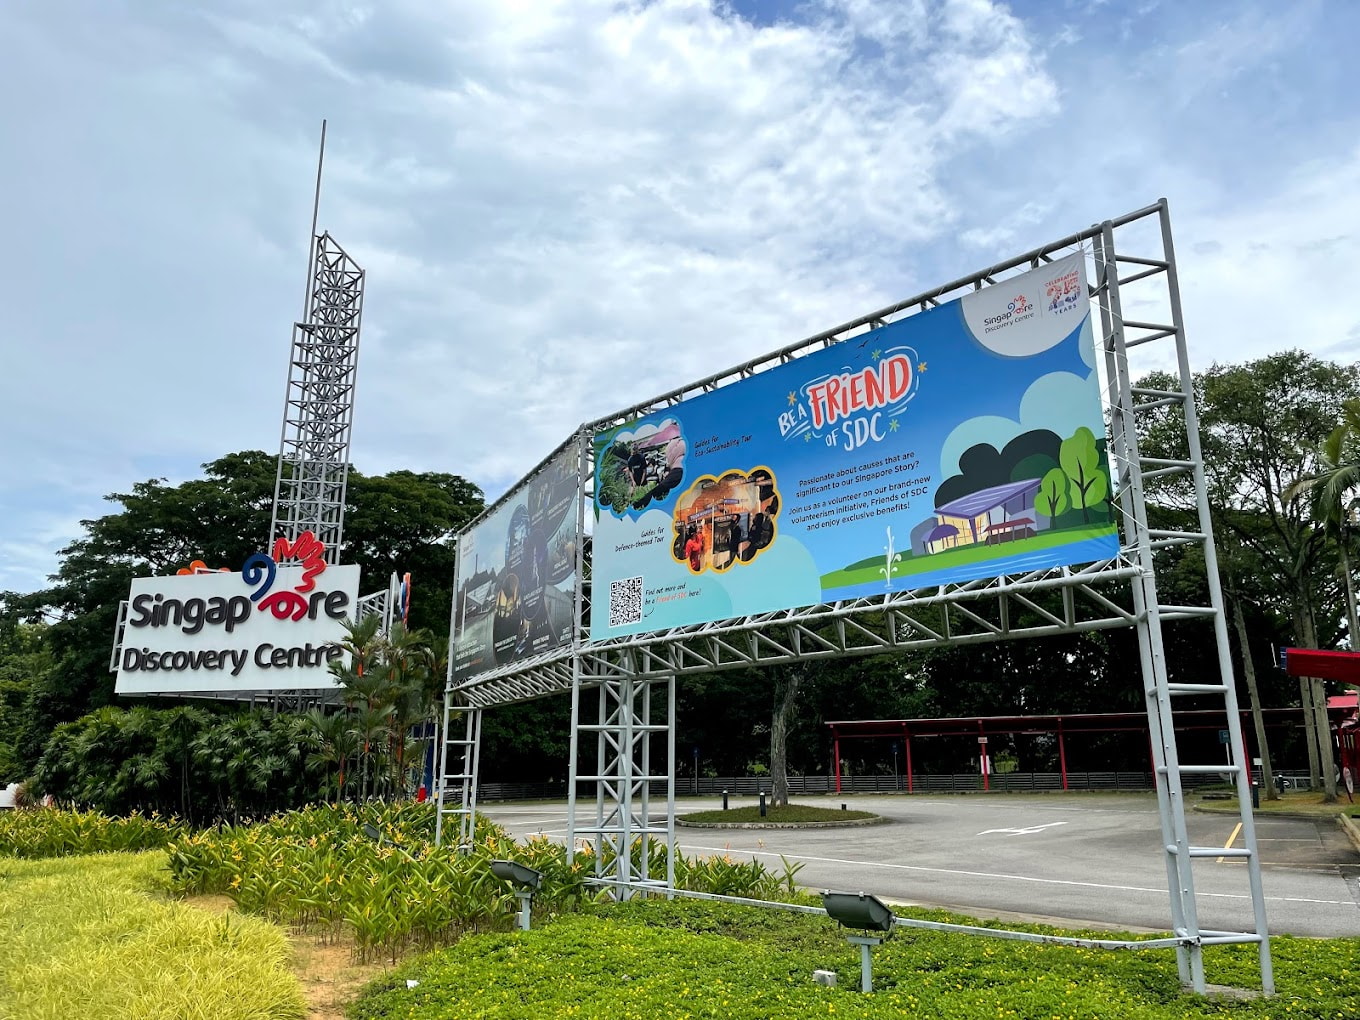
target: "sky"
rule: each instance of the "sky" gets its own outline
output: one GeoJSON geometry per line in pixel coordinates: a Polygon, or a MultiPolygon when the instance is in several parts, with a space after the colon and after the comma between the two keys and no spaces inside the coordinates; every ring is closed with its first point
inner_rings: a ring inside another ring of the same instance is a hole
{"type": "Polygon", "coordinates": [[[1360,312],[1347,274],[1360,260],[1360,74],[1352,49],[1360,33],[1360,3],[1143,0],[809,0],[388,0],[337,4],[308,0],[52,0],[0,4],[0,408],[0,591],[40,589],[83,520],[117,510],[102,497],[152,477],[178,483],[228,451],[278,448],[291,325],[301,312],[320,120],[329,120],[320,222],[367,271],[352,463],[367,474],[402,468],[459,473],[496,497],[582,423],[1164,197],[1171,203],[1192,365],[1242,361],[1294,346],[1340,362],[1360,354],[1360,312]]]}

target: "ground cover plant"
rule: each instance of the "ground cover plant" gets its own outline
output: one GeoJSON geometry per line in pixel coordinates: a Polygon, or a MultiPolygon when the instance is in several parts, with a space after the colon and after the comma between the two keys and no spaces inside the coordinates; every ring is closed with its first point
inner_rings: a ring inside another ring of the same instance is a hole
{"type": "MultiPolygon", "coordinates": [[[[282,815],[254,825],[228,826],[181,835],[168,846],[171,888],[182,894],[219,893],[231,897],[241,910],[327,937],[352,937],[356,955],[363,960],[448,944],[468,934],[509,929],[518,906],[511,888],[490,874],[491,859],[513,859],[539,870],[545,878],[533,901],[536,917],[577,910],[602,895],[589,881],[597,872],[594,853],[580,850],[569,857],[564,848],[544,838],[518,844],[492,823],[479,818],[473,846],[463,853],[451,843],[436,847],[433,804],[324,805],[282,815]]],[[[675,880],[679,887],[712,893],[767,898],[791,894],[798,866],[786,864],[781,875],[754,861],[678,856],[675,880]]],[[[656,848],[647,864],[650,875],[665,876],[664,848],[656,848]]],[[[641,848],[635,845],[632,851],[640,868],[641,848]]]]}
{"type": "Polygon", "coordinates": [[[727,824],[750,823],[781,824],[818,822],[829,823],[871,819],[877,817],[871,812],[859,810],[843,810],[805,805],[768,805],[766,815],[762,817],[758,806],[747,806],[725,810],[712,810],[689,813],[679,817],[684,822],[708,824],[727,824]]]}
{"type": "Polygon", "coordinates": [[[162,884],[165,855],[158,853],[112,854],[31,861],[0,859],[0,953],[6,964],[0,971],[0,1016],[32,1020],[70,1020],[74,1018],[117,1018],[127,1020],[210,1017],[216,1020],[289,1020],[305,1013],[298,984],[286,968],[290,950],[284,932],[262,920],[230,913],[219,916],[166,898],[162,884]]]}
{"type": "Polygon", "coordinates": [[[161,817],[157,814],[146,816],[136,812],[124,817],[111,817],[94,812],[72,811],[46,807],[0,812],[0,855],[24,858],[44,858],[74,855],[146,850],[163,848],[185,830],[177,819],[161,817]]]}
{"type": "MultiPolygon", "coordinates": [[[[481,935],[411,962],[373,983],[352,1009],[355,1020],[429,1020],[451,1016],[545,1020],[559,1017],[652,1020],[706,1017],[751,1020],[810,1017],[1065,1020],[1177,1020],[1200,1017],[1352,1019],[1360,1014],[1360,939],[1310,940],[1281,937],[1273,941],[1278,997],[1244,1002],[1187,997],[1179,990],[1174,959],[1169,951],[1115,952],[1009,942],[926,931],[902,930],[874,952],[875,993],[860,996],[858,952],[825,917],[690,901],[636,900],[550,920],[530,932],[481,935]],[[839,986],[827,989],[811,982],[813,968],[835,969],[839,986]]],[[[1214,948],[1207,957],[1211,982],[1249,987],[1258,980],[1252,947],[1214,948]]],[[[903,912],[943,920],[968,921],[943,912],[903,912]]]]}

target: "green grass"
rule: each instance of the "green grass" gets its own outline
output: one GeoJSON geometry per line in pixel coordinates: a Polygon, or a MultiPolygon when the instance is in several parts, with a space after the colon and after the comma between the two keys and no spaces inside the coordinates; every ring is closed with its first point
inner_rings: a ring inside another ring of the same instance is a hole
{"type": "MultiPolygon", "coordinates": [[[[1321,819],[1332,819],[1341,814],[1360,820],[1360,798],[1353,802],[1348,802],[1343,788],[1339,793],[1338,800],[1329,804],[1323,802],[1323,793],[1310,791],[1294,792],[1285,792],[1278,799],[1270,800],[1261,795],[1259,807],[1254,809],[1255,815],[1304,815],[1321,819]]],[[[1207,812],[1237,814],[1238,806],[1235,793],[1230,800],[1207,800],[1201,795],[1194,800],[1196,807],[1207,812]]],[[[1232,789],[1225,786],[1225,791],[1232,789]]]]}
{"type": "Polygon", "coordinates": [[[178,1020],[183,1017],[222,1020],[287,1020],[306,1015],[298,983],[288,970],[289,947],[283,931],[258,919],[232,914],[216,915],[167,899],[162,891],[165,854],[154,852],[23,861],[0,858],[0,1017],[28,1020],[73,1020],[77,1018],[117,1018],[121,1020],[178,1020]]]}
{"type": "MultiPolygon", "coordinates": [[[[432,1020],[453,1016],[501,1020],[550,1020],[567,1017],[618,1020],[675,1020],[704,1017],[744,1020],[809,1017],[1036,1020],[1177,1020],[1203,1017],[1350,1020],[1360,1015],[1360,939],[1332,940],[1274,939],[1275,967],[1280,994],[1275,999],[1237,1002],[1189,997],[1180,991],[1171,951],[1117,952],[1035,945],[921,931],[901,931],[874,952],[875,993],[859,995],[858,952],[826,918],[689,901],[637,901],[540,922],[533,932],[476,936],[407,964],[370,986],[351,1010],[355,1020],[432,1020]],[[826,989],[811,982],[811,971],[819,967],[836,970],[840,986],[826,989]]],[[[1254,949],[1217,947],[1205,951],[1210,982],[1248,987],[1257,982],[1254,949]]],[[[928,912],[931,918],[957,920],[941,912],[928,912]]]]}
{"type": "MultiPolygon", "coordinates": [[[[1116,525],[1102,524],[1054,531],[1043,531],[1033,537],[995,545],[976,543],[926,555],[904,555],[900,563],[895,565],[893,578],[895,582],[919,573],[978,563],[1031,551],[1050,548],[1117,533],[1116,525]]],[[[883,556],[860,561],[823,576],[821,582],[823,589],[839,588],[857,584],[882,581],[883,556]]]]}
{"type": "Polygon", "coordinates": [[[699,823],[767,823],[844,822],[878,817],[871,812],[856,810],[840,810],[820,807],[790,804],[786,806],[768,806],[765,818],[760,815],[758,805],[722,810],[701,811],[678,816],[680,820],[699,823]]]}

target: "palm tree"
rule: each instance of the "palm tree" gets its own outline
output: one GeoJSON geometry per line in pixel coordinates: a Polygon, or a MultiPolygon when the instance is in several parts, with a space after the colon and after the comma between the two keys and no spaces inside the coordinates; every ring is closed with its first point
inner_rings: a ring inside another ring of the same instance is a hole
{"type": "Polygon", "coordinates": [[[1339,549],[1347,609],[1348,640],[1353,650],[1360,650],[1360,623],[1350,561],[1350,543],[1360,509],[1360,425],[1360,400],[1352,399],[1343,402],[1341,420],[1315,452],[1316,470],[1299,478],[1287,491],[1286,499],[1305,492],[1310,497],[1312,518],[1322,525],[1339,549]]]}

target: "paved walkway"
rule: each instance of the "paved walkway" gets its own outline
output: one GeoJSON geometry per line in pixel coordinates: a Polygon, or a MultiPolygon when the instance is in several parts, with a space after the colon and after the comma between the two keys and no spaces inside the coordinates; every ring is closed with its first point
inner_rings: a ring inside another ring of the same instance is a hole
{"type": "MultiPolygon", "coordinates": [[[[975,916],[1031,919],[1071,926],[1164,930],[1170,927],[1169,901],[1155,797],[1151,795],[1009,795],[808,797],[805,802],[873,811],[890,819],[889,824],[862,828],[807,830],[747,830],[677,829],[683,852],[758,857],[778,873],[781,855],[803,866],[797,878],[802,886],[872,892],[894,902],[944,907],[975,916]]],[[[1257,818],[1270,931],[1309,936],[1360,936],[1360,858],[1333,821],[1257,818]]],[[[1202,928],[1246,931],[1253,927],[1245,864],[1239,860],[1210,858],[1195,862],[1195,876],[1202,928]]],[[[561,840],[565,834],[566,805],[562,803],[487,804],[482,811],[520,837],[540,832],[561,840]]],[[[1236,817],[1191,813],[1186,818],[1193,844],[1241,846],[1236,817]]],[[[679,813],[721,807],[720,801],[703,798],[679,801],[679,813]]]]}

